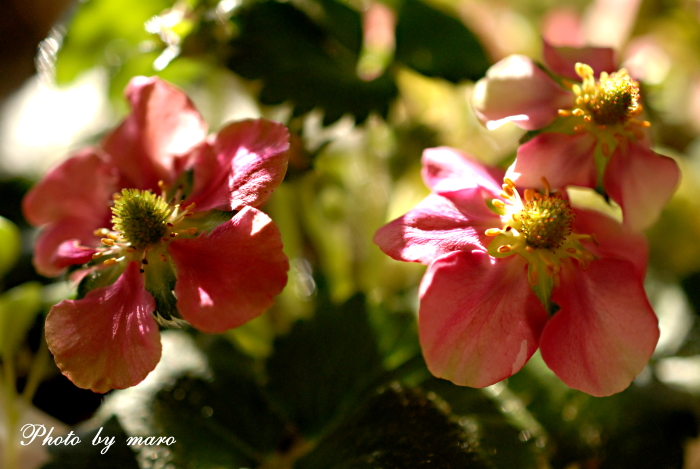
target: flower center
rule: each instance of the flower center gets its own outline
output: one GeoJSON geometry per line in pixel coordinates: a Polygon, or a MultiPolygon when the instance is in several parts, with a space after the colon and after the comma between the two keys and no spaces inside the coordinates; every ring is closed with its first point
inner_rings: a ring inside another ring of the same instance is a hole
{"type": "Polygon", "coordinates": [[[574,218],[574,214],[568,202],[560,197],[549,195],[543,196],[537,193],[526,192],[526,197],[531,196],[531,200],[526,200],[523,210],[519,213],[520,228],[525,238],[525,243],[535,249],[555,249],[561,246],[563,242],[571,233],[571,226],[574,218]]]}
{"type": "Polygon", "coordinates": [[[642,113],[642,106],[640,102],[640,91],[638,82],[632,79],[624,68],[610,74],[601,71],[600,77],[596,81],[593,69],[588,65],[578,62],[575,67],[576,72],[582,79],[581,84],[570,84],[572,91],[576,97],[574,108],[569,110],[559,110],[559,115],[564,117],[572,115],[583,118],[584,124],[575,126],[573,130],[580,131],[595,128],[604,129],[609,126],[622,126],[627,129],[627,124],[631,123],[644,127],[649,127],[649,122],[634,119],[642,113]]]}
{"type": "Polygon", "coordinates": [[[171,209],[162,197],[156,195],[149,191],[144,191],[136,189],[124,189],[115,199],[115,205],[111,208],[113,215],[112,221],[115,231],[119,231],[124,239],[135,249],[141,249],[158,242],[168,231],[167,222],[171,209]]]}
{"type": "Polygon", "coordinates": [[[493,199],[492,204],[496,212],[501,215],[502,227],[488,229],[484,234],[495,238],[488,244],[488,251],[491,256],[501,258],[517,254],[523,257],[528,265],[528,280],[535,293],[548,311],[552,311],[550,297],[552,288],[559,285],[562,261],[573,258],[583,270],[596,257],[581,245],[581,241],[591,241],[597,245],[595,235],[573,233],[572,225],[576,215],[567,200],[555,194],[550,194],[549,185],[544,177],[545,193],[541,194],[531,189],[526,189],[522,200],[514,184],[510,179],[505,178],[501,197],[505,200],[493,199]]]}

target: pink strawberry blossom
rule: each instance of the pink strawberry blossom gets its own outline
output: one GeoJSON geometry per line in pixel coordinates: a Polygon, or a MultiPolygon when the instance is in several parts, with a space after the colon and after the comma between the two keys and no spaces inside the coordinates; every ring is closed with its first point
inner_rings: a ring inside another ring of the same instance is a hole
{"type": "Polygon", "coordinates": [[[204,332],[217,333],[240,325],[266,311],[286,284],[288,267],[278,228],[266,214],[257,209],[281,182],[286,172],[289,135],[284,125],[262,119],[230,123],[216,134],[207,136],[207,126],[183,91],[158,78],[135,77],[128,85],[125,93],[133,111],[95,147],[84,149],[48,173],[27,195],[22,206],[27,220],[41,229],[37,240],[34,262],[38,272],[52,277],[69,269],[81,269],[82,277],[76,300],[65,300],[52,307],[46,321],[46,339],[60,370],[78,386],[100,392],[132,386],[143,380],[159,361],[161,351],[158,324],[184,320],[204,332]]]}
{"type": "Polygon", "coordinates": [[[638,83],[623,69],[616,71],[613,51],[608,48],[593,48],[553,47],[545,42],[544,53],[545,70],[528,57],[517,55],[507,57],[493,66],[475,86],[473,103],[478,116],[488,128],[495,128],[505,122],[512,122],[526,130],[535,131],[535,135],[518,149],[517,159],[506,175],[520,187],[541,187],[541,177],[546,177],[554,187],[577,186],[600,188],[623,209],[624,224],[640,232],[654,223],[677,187],[680,175],[676,161],[651,150],[646,128],[651,124],[641,119],[642,107],[638,83]]]}
{"type": "Polygon", "coordinates": [[[460,385],[483,387],[499,382],[520,370],[538,348],[550,369],[569,386],[599,397],[623,391],[642,370],[654,350],[659,334],[657,320],[643,289],[647,251],[646,239],[611,218],[594,211],[572,208],[564,196],[526,190],[522,201],[513,183],[502,184],[504,171],[486,167],[458,151],[445,147],[425,150],[423,157],[423,179],[432,192],[410,212],[379,229],[374,242],[393,259],[429,265],[420,287],[419,330],[422,351],[431,373],[460,385]],[[533,215],[537,203],[550,208],[547,217],[551,223],[553,214],[572,223],[560,231],[541,225],[533,215]],[[524,220],[536,220],[531,232],[555,237],[558,245],[541,247],[528,239],[524,220]]]}

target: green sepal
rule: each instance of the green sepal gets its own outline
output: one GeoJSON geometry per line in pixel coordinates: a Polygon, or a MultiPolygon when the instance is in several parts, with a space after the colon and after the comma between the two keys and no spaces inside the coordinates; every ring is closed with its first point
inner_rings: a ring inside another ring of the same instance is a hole
{"type": "Polygon", "coordinates": [[[142,266],[143,270],[145,288],[153,297],[156,305],[156,309],[154,313],[158,322],[166,323],[179,320],[181,317],[177,308],[177,301],[173,293],[176,281],[176,275],[171,261],[166,256],[166,261],[161,260],[158,252],[149,253],[148,258],[149,264],[142,266]]]}
{"type": "Polygon", "coordinates": [[[551,294],[554,284],[551,275],[547,272],[545,263],[539,262],[530,262],[528,265],[528,278],[532,278],[533,274],[537,276],[538,280],[536,284],[531,286],[532,289],[544,307],[548,314],[550,316],[554,314],[556,305],[551,300],[551,294]]]}
{"type": "Polygon", "coordinates": [[[119,263],[113,266],[97,268],[84,277],[80,282],[77,289],[76,299],[81,299],[85,297],[89,291],[102,287],[108,286],[114,283],[121,275],[123,273],[125,264],[119,263]]]}

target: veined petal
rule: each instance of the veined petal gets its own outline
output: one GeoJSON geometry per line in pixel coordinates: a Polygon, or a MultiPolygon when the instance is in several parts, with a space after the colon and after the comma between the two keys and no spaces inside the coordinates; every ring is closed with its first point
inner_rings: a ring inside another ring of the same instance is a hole
{"type": "Polygon", "coordinates": [[[207,134],[207,126],[192,103],[183,91],[157,77],[134,77],[126,88],[125,94],[132,107],[132,111],[121,124],[102,141],[102,146],[111,156],[130,186],[142,189],[158,190],[158,181],[162,180],[167,184],[173,183],[177,175],[176,164],[177,157],[188,154],[198,145],[203,142],[207,134]]]}
{"type": "MultiPolygon", "coordinates": [[[[486,237],[484,231],[501,223],[499,218],[492,212],[491,223],[472,219],[463,213],[447,198],[434,194],[430,194],[409,212],[379,229],[374,236],[374,241],[386,254],[395,259],[410,262],[420,262],[426,264],[443,255],[453,251],[478,249],[485,250],[483,246],[486,237]]],[[[482,198],[481,203],[485,206],[482,198]]]]}
{"type": "Polygon", "coordinates": [[[571,265],[561,270],[561,286],[553,290],[552,299],[562,308],[547,322],[540,340],[540,346],[543,359],[559,378],[569,386],[595,396],[607,396],[624,390],[646,365],[655,348],[659,335],[657,319],[647,299],[643,286],[643,280],[638,271],[631,263],[620,260],[600,259],[592,262],[588,270],[583,271],[571,265]]]}
{"type": "Polygon", "coordinates": [[[230,220],[220,225],[211,232],[192,239],[172,241],[168,249],[178,271],[175,292],[181,316],[196,328],[205,332],[218,333],[238,326],[260,315],[273,304],[274,297],[281,292],[287,282],[288,260],[282,250],[281,236],[277,227],[267,215],[253,207],[245,207],[230,220]]]}
{"type": "Polygon", "coordinates": [[[559,75],[577,81],[581,81],[581,77],[575,71],[575,64],[579,62],[591,66],[597,76],[604,71],[610,73],[617,71],[617,63],[614,56],[614,49],[603,47],[555,47],[543,40],[543,53],[545,63],[550,70],[559,75]]]}
{"type": "Polygon", "coordinates": [[[155,305],[153,298],[144,288],[138,263],[131,262],[116,282],[109,286],[95,289],[79,300],[65,300],[53,306],[46,320],[46,340],[59,368],[76,386],[104,394],[111,389],[123,389],[141,382],[155,367],[160,359],[161,347],[158,327],[152,315],[155,305]]]}
{"type": "Polygon", "coordinates": [[[663,208],[670,199],[678,186],[680,175],[680,171],[676,162],[671,158],[655,153],[645,145],[632,142],[625,142],[618,146],[611,158],[606,168],[603,179],[603,186],[610,197],[622,207],[623,213],[623,223],[634,230],[641,231],[651,226],[658,218],[663,208]]]}
{"type": "MultiPolygon", "coordinates": [[[[73,264],[66,255],[66,251],[61,252],[61,247],[65,247],[65,243],[71,243],[77,240],[81,245],[90,246],[92,240],[98,241],[93,232],[98,228],[106,226],[107,219],[105,223],[71,217],[67,217],[56,223],[51,223],[40,232],[35,243],[33,262],[36,269],[42,275],[50,277],[59,275],[69,265],[73,264]]],[[[76,263],[85,262],[78,259],[76,263]]]]}
{"type": "Polygon", "coordinates": [[[494,167],[488,167],[466,154],[455,149],[447,147],[438,147],[424,150],[422,157],[422,174],[424,182],[433,192],[442,193],[466,189],[483,188],[495,195],[499,193],[502,189],[503,173],[501,169],[494,167]]]}
{"type": "Polygon", "coordinates": [[[198,153],[194,163],[194,183],[193,194],[188,201],[195,202],[198,211],[216,208],[224,210],[238,210],[246,205],[257,207],[265,202],[274,189],[282,182],[287,168],[289,141],[289,133],[284,125],[264,119],[257,119],[232,123],[222,129],[213,140],[212,144],[198,153]]]}
{"type": "Polygon", "coordinates": [[[24,216],[32,225],[37,226],[61,220],[67,217],[101,221],[109,216],[108,204],[111,196],[116,190],[117,176],[114,167],[101,158],[95,150],[88,148],[68,159],[53,169],[36,185],[27,193],[22,203],[24,216]]]}
{"type": "Polygon", "coordinates": [[[520,55],[511,55],[492,66],[487,72],[486,77],[478,81],[475,86],[472,101],[477,116],[490,129],[496,128],[506,122],[510,121],[527,130],[534,130],[544,127],[556,119],[558,110],[570,107],[573,103],[573,94],[562,88],[555,82],[528,57],[520,55]]]}
{"type": "Polygon", "coordinates": [[[421,284],[419,319],[420,342],[429,369],[435,376],[451,380],[455,384],[476,387],[485,387],[508,377],[519,371],[537,349],[539,335],[547,319],[547,314],[528,284],[526,263],[519,255],[497,260],[484,253],[458,251],[439,258],[430,264],[421,284]]]}
{"type": "Polygon", "coordinates": [[[597,177],[594,156],[596,141],[595,137],[588,133],[577,135],[570,135],[558,133],[542,133],[519,147],[516,160],[506,172],[506,176],[515,182],[519,187],[532,188],[543,188],[542,177],[546,177],[551,187],[556,188],[562,188],[570,185],[586,187],[596,187],[597,177]]]}
{"type": "Polygon", "coordinates": [[[639,276],[643,278],[646,271],[648,256],[648,244],[646,238],[641,234],[632,230],[614,219],[602,213],[591,210],[577,209],[575,211],[576,215],[572,225],[574,233],[585,234],[594,234],[599,244],[588,242],[584,243],[586,249],[600,259],[618,259],[625,260],[634,265],[639,276]]]}

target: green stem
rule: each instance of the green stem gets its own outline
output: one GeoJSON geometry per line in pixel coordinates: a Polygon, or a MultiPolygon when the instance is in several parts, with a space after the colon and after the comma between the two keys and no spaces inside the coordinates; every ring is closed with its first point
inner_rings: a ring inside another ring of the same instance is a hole
{"type": "Polygon", "coordinates": [[[28,375],[26,384],[22,394],[22,398],[25,404],[29,406],[43,377],[49,357],[49,352],[48,345],[42,336],[39,348],[34,358],[28,375]]]}

